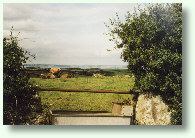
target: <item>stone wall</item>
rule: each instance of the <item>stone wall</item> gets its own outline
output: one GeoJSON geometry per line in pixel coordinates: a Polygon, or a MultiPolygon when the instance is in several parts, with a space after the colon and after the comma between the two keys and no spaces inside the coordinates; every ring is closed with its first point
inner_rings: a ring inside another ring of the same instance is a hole
{"type": "Polygon", "coordinates": [[[168,112],[168,107],[162,100],[160,96],[154,96],[151,94],[143,94],[139,95],[135,110],[136,114],[135,118],[137,121],[139,125],[169,125],[171,120],[170,112],[168,112]]]}

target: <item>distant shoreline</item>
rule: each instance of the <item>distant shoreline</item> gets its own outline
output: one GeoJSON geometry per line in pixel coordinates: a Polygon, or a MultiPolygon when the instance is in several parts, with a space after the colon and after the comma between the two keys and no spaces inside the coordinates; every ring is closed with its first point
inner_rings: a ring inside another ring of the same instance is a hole
{"type": "Polygon", "coordinates": [[[92,69],[96,68],[101,69],[127,69],[127,65],[65,65],[49,64],[24,64],[24,67],[27,68],[73,68],[88,69],[92,69]]]}

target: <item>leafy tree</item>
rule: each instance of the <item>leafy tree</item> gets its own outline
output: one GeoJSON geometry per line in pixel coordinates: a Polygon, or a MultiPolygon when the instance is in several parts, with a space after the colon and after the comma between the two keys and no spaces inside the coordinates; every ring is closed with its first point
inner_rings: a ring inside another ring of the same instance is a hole
{"type": "Polygon", "coordinates": [[[36,88],[32,87],[29,83],[29,77],[24,68],[23,65],[28,60],[29,56],[29,52],[25,51],[20,47],[19,48],[18,40],[19,42],[18,37],[14,37],[12,34],[13,28],[12,28],[10,37],[8,38],[3,38],[3,99],[3,118],[4,124],[24,124],[29,121],[32,112],[36,110],[37,110],[35,106],[35,105],[40,103],[34,97],[36,93],[36,88]]]}
{"type": "Polygon", "coordinates": [[[135,89],[136,89],[143,93],[151,92],[154,94],[161,95],[163,99],[169,106],[170,110],[172,110],[172,124],[182,124],[182,4],[174,3],[176,4],[157,4],[149,5],[143,10],[139,8],[132,14],[129,12],[126,13],[125,20],[120,19],[117,13],[115,18],[110,19],[110,23],[105,25],[108,29],[110,31],[106,34],[110,36],[110,41],[114,41],[116,45],[115,48],[122,48],[121,58],[126,62],[128,62],[128,68],[135,76],[135,89]]]}

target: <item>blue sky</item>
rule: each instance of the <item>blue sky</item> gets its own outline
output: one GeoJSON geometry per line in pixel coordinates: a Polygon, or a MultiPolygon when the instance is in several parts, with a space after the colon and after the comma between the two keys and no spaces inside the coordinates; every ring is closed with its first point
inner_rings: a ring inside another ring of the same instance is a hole
{"type": "Polygon", "coordinates": [[[36,60],[33,60],[32,63],[43,64],[63,64],[86,65],[127,65],[120,58],[120,54],[121,50],[114,50],[109,52],[105,49],[113,49],[114,43],[109,41],[109,37],[103,34],[103,33],[107,32],[104,22],[108,23],[110,18],[114,17],[116,12],[123,18],[127,11],[133,12],[134,8],[137,4],[71,4],[10,4],[8,3],[3,5],[4,29],[4,36],[8,35],[11,27],[13,24],[15,31],[14,33],[20,32],[20,38],[28,38],[21,41],[20,45],[25,49],[36,55],[36,60]]]}

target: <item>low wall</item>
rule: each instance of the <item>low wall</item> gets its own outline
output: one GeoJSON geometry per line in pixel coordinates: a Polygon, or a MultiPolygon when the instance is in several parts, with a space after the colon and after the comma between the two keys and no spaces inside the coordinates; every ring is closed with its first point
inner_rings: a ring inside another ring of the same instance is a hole
{"type": "Polygon", "coordinates": [[[131,118],[130,116],[114,115],[111,113],[107,112],[103,112],[89,111],[90,112],[84,111],[66,111],[60,110],[62,111],[51,111],[51,121],[52,125],[130,125],[131,123],[131,118]]]}

